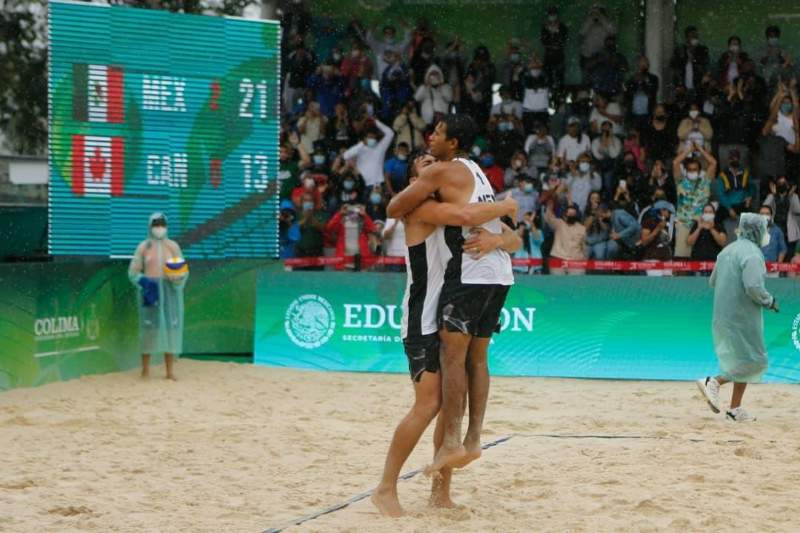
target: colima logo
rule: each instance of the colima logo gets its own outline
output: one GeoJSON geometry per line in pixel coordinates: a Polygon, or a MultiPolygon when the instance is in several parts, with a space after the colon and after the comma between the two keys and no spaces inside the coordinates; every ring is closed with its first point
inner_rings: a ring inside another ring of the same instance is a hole
{"type": "Polygon", "coordinates": [[[34,325],[34,331],[36,336],[41,336],[56,335],[68,333],[79,333],[80,330],[78,316],[61,316],[59,317],[51,317],[36,319],[34,325]]]}

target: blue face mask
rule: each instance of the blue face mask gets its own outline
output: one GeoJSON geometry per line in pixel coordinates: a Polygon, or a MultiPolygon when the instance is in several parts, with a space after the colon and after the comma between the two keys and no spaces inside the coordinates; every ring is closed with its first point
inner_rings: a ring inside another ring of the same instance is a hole
{"type": "Polygon", "coordinates": [[[486,168],[491,167],[494,165],[494,157],[490,156],[485,156],[481,158],[481,165],[486,168]]]}
{"type": "Polygon", "coordinates": [[[513,126],[514,125],[509,122],[505,121],[498,123],[498,129],[505,132],[513,130],[513,126]]]}
{"type": "Polygon", "coordinates": [[[792,111],[793,110],[793,106],[791,103],[785,102],[786,103],[782,103],[780,108],[782,113],[785,115],[789,115],[792,111]]]}
{"type": "Polygon", "coordinates": [[[313,156],[313,160],[315,165],[320,166],[324,164],[326,159],[324,155],[321,155],[317,154],[313,156]]]}
{"type": "Polygon", "coordinates": [[[377,140],[374,138],[370,138],[367,138],[366,143],[368,147],[372,148],[376,146],[377,144],[377,140]]]}
{"type": "Polygon", "coordinates": [[[382,198],[380,194],[378,193],[373,193],[370,195],[370,199],[371,203],[376,205],[381,203],[382,198]]]}
{"type": "Polygon", "coordinates": [[[534,188],[532,184],[528,183],[527,183],[523,186],[523,190],[525,193],[529,193],[533,192],[534,188]]]}
{"type": "Polygon", "coordinates": [[[345,190],[349,191],[353,189],[355,182],[351,179],[345,179],[343,182],[343,186],[345,190]]]}
{"type": "Polygon", "coordinates": [[[302,205],[302,209],[305,211],[309,211],[313,210],[314,206],[314,203],[312,202],[303,202],[302,205]]]}
{"type": "Polygon", "coordinates": [[[370,89],[371,87],[371,80],[366,78],[364,79],[362,79],[360,83],[363,90],[364,89],[370,89]]]}

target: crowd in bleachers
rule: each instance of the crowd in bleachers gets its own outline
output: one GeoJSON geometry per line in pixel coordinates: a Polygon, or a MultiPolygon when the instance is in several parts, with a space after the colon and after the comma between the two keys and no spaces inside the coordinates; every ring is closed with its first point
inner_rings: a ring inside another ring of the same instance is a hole
{"type": "MultiPolygon", "coordinates": [[[[798,261],[800,202],[797,191],[800,163],[798,75],[792,52],[782,47],[779,27],[766,27],[763,43],[746,43],[731,35],[720,58],[712,58],[697,29],[688,26],[669,63],[670,80],[652,74],[647,56],[617,48],[617,26],[601,6],[592,7],[580,28],[566,28],[555,7],[548,9],[535,43],[511,37],[501,57],[494,57],[484,45],[468,51],[459,38],[443,39],[441,30],[424,22],[368,28],[355,19],[345,24],[314,16],[301,1],[283,10],[282,117],[280,157],[281,257],[402,255],[402,222],[385,218],[387,201],[406,185],[410,156],[422,149],[440,116],[451,112],[468,113],[477,121],[481,132],[469,153],[488,176],[499,199],[509,194],[520,203],[519,230],[525,244],[517,257],[538,258],[664,261],[675,259],[713,260],[724,246],[736,239],[737,216],[746,210],[770,215],[772,242],[763,250],[767,261],[798,261]],[[578,41],[581,84],[565,84],[566,44],[578,41]]],[[[518,267],[519,271],[538,272],[541,267],[518,267]]]]}

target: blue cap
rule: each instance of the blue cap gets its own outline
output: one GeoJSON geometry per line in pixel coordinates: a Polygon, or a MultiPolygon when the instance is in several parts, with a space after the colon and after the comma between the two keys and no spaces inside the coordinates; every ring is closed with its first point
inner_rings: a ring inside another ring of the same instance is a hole
{"type": "Polygon", "coordinates": [[[294,212],[295,211],[295,207],[291,200],[285,199],[281,201],[280,206],[280,210],[290,210],[294,212]]]}
{"type": "Polygon", "coordinates": [[[676,212],[675,208],[673,204],[667,201],[663,200],[659,200],[653,204],[653,209],[660,210],[665,209],[671,212],[669,213],[675,214],[676,212]]]}

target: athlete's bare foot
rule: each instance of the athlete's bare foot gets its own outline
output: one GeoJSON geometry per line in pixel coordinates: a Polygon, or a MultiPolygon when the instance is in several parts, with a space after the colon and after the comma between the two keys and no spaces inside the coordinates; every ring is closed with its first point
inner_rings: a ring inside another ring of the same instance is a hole
{"type": "Polygon", "coordinates": [[[449,494],[436,493],[432,493],[429,500],[429,504],[431,507],[453,509],[461,506],[453,502],[449,494]]]}
{"type": "Polygon", "coordinates": [[[405,514],[397,495],[396,488],[392,489],[385,489],[377,487],[371,497],[371,500],[383,516],[394,518],[399,518],[405,514]]]}
{"type": "Polygon", "coordinates": [[[454,468],[458,468],[460,469],[466,467],[470,463],[480,458],[482,454],[482,448],[479,440],[475,441],[469,441],[465,440],[464,445],[466,450],[466,454],[463,459],[458,464],[454,465],[454,468]]]}
{"type": "Polygon", "coordinates": [[[434,473],[439,471],[443,468],[450,467],[455,468],[466,459],[467,451],[463,445],[460,445],[456,448],[447,448],[443,447],[439,449],[434,458],[433,463],[425,468],[424,473],[426,476],[430,476],[434,473]]]}
{"type": "Polygon", "coordinates": [[[178,380],[174,374],[168,374],[166,377],[167,380],[176,381],[178,380]]]}
{"type": "Polygon", "coordinates": [[[149,371],[145,370],[142,370],[140,376],[142,379],[146,379],[149,378],[149,371]]]}

